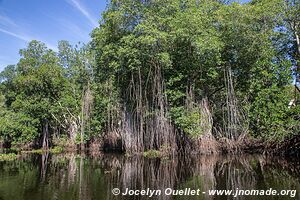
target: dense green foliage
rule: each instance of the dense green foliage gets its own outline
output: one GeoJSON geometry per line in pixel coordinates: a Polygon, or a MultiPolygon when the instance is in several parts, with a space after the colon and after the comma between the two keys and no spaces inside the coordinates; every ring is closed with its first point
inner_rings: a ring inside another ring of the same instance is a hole
{"type": "Polygon", "coordinates": [[[38,146],[48,146],[46,142],[67,138],[69,144],[84,144],[96,136],[119,131],[125,148],[140,150],[159,149],[175,141],[171,131],[196,138],[209,134],[217,137],[226,137],[230,139],[238,139],[241,135],[250,133],[253,137],[274,140],[282,139],[287,136],[300,133],[300,111],[299,104],[293,107],[288,106],[289,102],[298,96],[291,86],[290,68],[294,65],[300,65],[300,48],[299,1],[255,0],[245,4],[230,2],[198,0],[161,0],[151,1],[129,0],[111,0],[99,26],[92,33],[91,44],[72,47],[67,41],[59,41],[58,52],[47,49],[43,43],[36,41],[30,42],[27,48],[20,51],[21,58],[17,65],[8,67],[1,73],[0,116],[0,137],[2,141],[16,143],[33,143],[38,146]],[[140,143],[135,148],[132,143],[140,143]]]}
{"type": "Polygon", "coordinates": [[[10,154],[0,154],[0,161],[11,161],[16,159],[17,157],[17,155],[13,153],[8,153],[10,154]]]}
{"type": "Polygon", "coordinates": [[[1,100],[1,127],[0,131],[2,140],[17,143],[33,143],[37,146],[41,145],[43,134],[46,134],[45,129],[51,133],[53,138],[64,136],[60,134],[76,134],[80,132],[76,125],[83,122],[81,116],[83,116],[81,108],[82,99],[91,78],[90,69],[91,56],[86,46],[79,48],[74,48],[70,46],[68,42],[63,41],[59,43],[59,52],[56,53],[51,50],[47,49],[43,43],[36,41],[31,41],[27,48],[20,51],[22,57],[16,66],[9,66],[1,73],[3,93],[1,100]]]}

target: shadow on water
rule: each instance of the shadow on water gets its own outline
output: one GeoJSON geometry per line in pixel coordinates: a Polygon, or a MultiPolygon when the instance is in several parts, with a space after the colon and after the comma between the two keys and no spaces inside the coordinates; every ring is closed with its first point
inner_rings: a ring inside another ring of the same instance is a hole
{"type": "Polygon", "coordinates": [[[102,200],[119,199],[149,199],[149,196],[114,196],[111,192],[113,188],[118,188],[124,193],[127,188],[135,190],[148,189],[162,191],[162,195],[154,195],[151,199],[194,199],[205,200],[215,199],[219,200],[236,199],[251,199],[300,199],[300,167],[299,160],[293,161],[267,157],[246,155],[240,156],[205,156],[189,158],[181,157],[172,160],[162,159],[149,159],[141,157],[127,157],[116,154],[100,154],[96,155],[86,154],[77,154],[70,153],[57,155],[46,154],[40,155],[30,154],[24,155],[14,161],[0,162],[0,200],[38,200],[42,199],[46,200],[50,199],[69,200],[79,199],[86,200],[98,199],[102,200]],[[285,189],[294,190],[296,189],[298,193],[293,198],[289,196],[239,196],[235,197],[231,196],[210,196],[207,191],[213,189],[234,189],[245,189],[266,190],[270,188],[281,190],[285,189]],[[207,192],[196,196],[169,196],[163,195],[165,188],[180,189],[191,188],[207,192]]]}

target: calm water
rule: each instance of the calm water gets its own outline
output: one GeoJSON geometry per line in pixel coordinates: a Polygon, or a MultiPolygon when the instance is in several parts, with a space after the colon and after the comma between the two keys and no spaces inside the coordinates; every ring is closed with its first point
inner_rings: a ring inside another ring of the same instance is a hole
{"type": "Polygon", "coordinates": [[[280,200],[289,199],[300,199],[300,166],[299,161],[290,161],[260,156],[205,156],[190,158],[178,158],[170,160],[166,159],[148,159],[140,157],[134,157],[128,158],[121,155],[110,155],[102,154],[98,155],[78,154],[65,154],[55,155],[47,154],[41,155],[27,154],[14,161],[0,162],[0,200],[73,200],[82,199],[87,200],[98,199],[102,200],[119,199],[150,199],[148,196],[126,196],[122,195],[114,196],[111,192],[113,188],[119,188],[121,192],[125,192],[126,188],[139,190],[149,188],[152,190],[161,190],[164,194],[166,188],[177,189],[182,189],[189,188],[202,191],[208,192],[197,196],[167,196],[163,194],[151,197],[154,199],[221,199],[276,199],[280,200]],[[287,196],[211,196],[207,194],[210,189],[238,189],[267,189],[271,188],[279,190],[287,189],[292,190],[297,190],[297,194],[293,197],[287,196]]]}

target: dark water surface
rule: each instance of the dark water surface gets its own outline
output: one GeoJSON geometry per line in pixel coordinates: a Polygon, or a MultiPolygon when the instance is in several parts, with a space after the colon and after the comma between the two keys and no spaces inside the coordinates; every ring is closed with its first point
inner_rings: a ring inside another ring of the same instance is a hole
{"type": "Polygon", "coordinates": [[[51,154],[38,155],[32,154],[23,155],[15,161],[10,161],[0,162],[0,200],[88,200],[97,199],[102,200],[119,199],[196,199],[202,200],[209,199],[223,200],[228,199],[270,199],[275,200],[296,199],[300,199],[300,167],[299,160],[289,161],[284,159],[245,155],[241,156],[203,156],[191,158],[186,158],[182,157],[174,159],[149,159],[141,157],[126,157],[121,155],[101,154],[96,155],[90,154],[77,154],[72,153],[68,154],[51,155],[51,154]],[[241,196],[233,197],[234,195],[213,196],[208,194],[210,189],[231,189],[236,190],[236,188],[250,190],[267,190],[271,188],[275,190],[297,190],[296,194],[281,196],[283,195],[267,196],[241,196]],[[111,193],[113,188],[119,188],[121,192],[125,192],[126,188],[135,190],[150,189],[154,191],[161,190],[162,194],[157,193],[151,198],[147,194],[142,196],[137,196],[121,195],[115,196],[111,193]],[[164,194],[166,188],[175,189],[194,189],[202,192],[198,195],[170,195],[168,196],[164,194]]]}

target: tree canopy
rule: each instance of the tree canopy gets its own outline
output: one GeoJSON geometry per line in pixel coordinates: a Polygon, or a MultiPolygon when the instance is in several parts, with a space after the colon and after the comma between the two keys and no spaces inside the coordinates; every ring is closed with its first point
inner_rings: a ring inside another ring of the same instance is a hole
{"type": "Polygon", "coordinates": [[[299,103],[292,107],[288,107],[290,100],[299,98],[299,93],[295,92],[291,84],[290,68],[295,65],[300,66],[299,15],[300,2],[293,0],[255,0],[242,4],[233,1],[227,2],[215,0],[166,0],[146,1],[134,0],[111,0],[98,27],[91,32],[91,43],[72,46],[68,41],[59,41],[58,52],[51,51],[41,42],[33,41],[28,44],[27,48],[20,50],[21,60],[15,65],[7,66],[0,76],[1,83],[0,108],[0,139],[12,143],[22,143],[27,142],[47,148],[58,138],[66,138],[70,144],[81,144],[82,148],[96,137],[104,137],[104,145],[121,146],[122,150],[130,152],[167,149],[174,151],[184,148],[198,149],[195,142],[202,138],[208,138],[237,140],[245,135],[265,140],[281,140],[292,135],[299,134],[300,126],[300,112],[299,103]]]}

